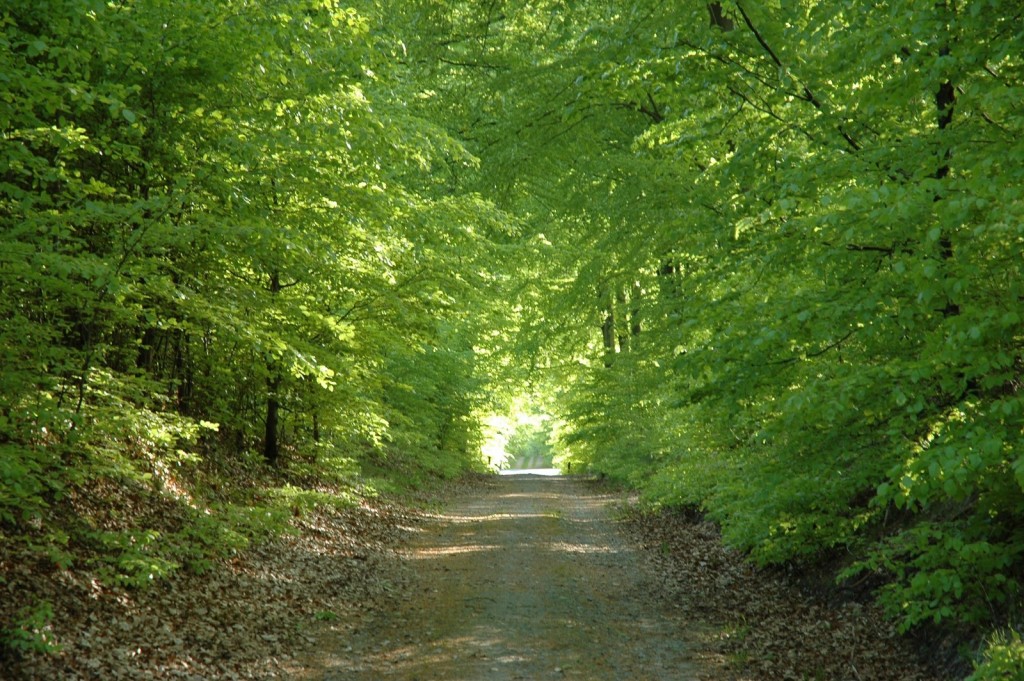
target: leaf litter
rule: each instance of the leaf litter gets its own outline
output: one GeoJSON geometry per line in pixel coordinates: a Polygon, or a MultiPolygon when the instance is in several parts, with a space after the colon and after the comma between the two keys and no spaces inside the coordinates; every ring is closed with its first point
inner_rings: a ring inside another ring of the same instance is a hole
{"type": "Polygon", "coordinates": [[[923,664],[920,656],[876,606],[851,600],[834,605],[807,593],[780,573],[756,568],[739,552],[724,545],[716,525],[693,514],[669,511],[646,513],[633,509],[625,515],[626,529],[643,547],[661,580],[659,587],[666,598],[693,618],[708,623],[717,634],[708,642],[707,651],[719,654],[725,660],[727,674],[720,677],[723,681],[797,680],[862,681],[937,681],[943,677],[923,664]]]}
{"type": "Polygon", "coordinates": [[[21,572],[1,564],[7,583],[0,582],[0,597],[24,600],[26,592],[53,605],[52,637],[61,648],[56,654],[10,655],[0,661],[0,678],[16,681],[42,680],[199,679],[286,679],[283,669],[293,655],[316,642],[314,633],[320,620],[360,617],[363,612],[387,607],[396,586],[381,577],[383,566],[395,562],[395,550],[418,520],[418,513],[396,504],[369,500],[354,508],[318,509],[294,520],[296,533],[271,539],[234,557],[217,563],[201,574],[179,573],[139,590],[105,586],[87,574],[41,566],[21,572]]]}

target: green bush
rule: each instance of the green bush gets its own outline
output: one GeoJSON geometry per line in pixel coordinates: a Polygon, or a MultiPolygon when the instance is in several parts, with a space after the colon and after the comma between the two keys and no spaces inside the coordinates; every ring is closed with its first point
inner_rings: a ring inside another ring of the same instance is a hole
{"type": "Polygon", "coordinates": [[[998,632],[991,636],[982,654],[982,660],[975,665],[974,672],[964,681],[1014,681],[1024,678],[1024,642],[1019,631],[1011,630],[1003,632],[998,632]]]}
{"type": "Polygon", "coordinates": [[[994,542],[984,528],[976,528],[965,522],[922,522],[883,542],[869,556],[840,575],[843,580],[868,570],[884,574],[889,581],[879,591],[879,600],[890,616],[898,619],[903,631],[923,622],[940,623],[947,620],[978,624],[988,622],[1020,593],[1018,584],[1008,576],[1011,568],[1024,554],[1024,544],[1018,541],[994,542]]]}

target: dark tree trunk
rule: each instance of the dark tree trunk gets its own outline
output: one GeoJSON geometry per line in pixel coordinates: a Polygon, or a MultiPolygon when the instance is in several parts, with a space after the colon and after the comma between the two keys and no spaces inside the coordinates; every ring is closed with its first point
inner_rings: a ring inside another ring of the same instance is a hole
{"type": "MultiPolygon", "coordinates": [[[[937,114],[937,126],[941,134],[952,122],[956,100],[955,88],[951,82],[947,80],[941,84],[936,92],[935,99],[937,114]]],[[[940,256],[943,261],[948,262],[952,260],[954,254],[952,240],[948,232],[943,231],[939,240],[940,256]]],[[[947,148],[942,151],[942,159],[935,173],[935,178],[940,181],[949,176],[950,170],[951,149],[947,148]]],[[[960,315],[960,306],[954,301],[949,299],[942,311],[945,317],[960,315]]],[[[939,53],[943,56],[948,55],[949,49],[944,47],[939,53]]],[[[942,196],[937,193],[933,200],[940,203],[942,196]]]]}
{"type": "Polygon", "coordinates": [[[603,292],[600,294],[602,309],[605,314],[603,322],[601,326],[603,346],[605,351],[605,356],[604,363],[606,368],[612,366],[616,347],[615,322],[614,308],[612,300],[610,296],[603,292]]]}
{"type": "Polygon", "coordinates": [[[631,293],[630,329],[630,332],[633,337],[639,336],[641,332],[640,305],[641,295],[641,288],[639,282],[634,282],[631,293]]]}
{"type": "Polygon", "coordinates": [[[144,330],[142,338],[140,342],[140,350],[136,362],[136,368],[151,372],[152,374],[160,337],[158,330],[152,327],[149,327],[144,330]]]}
{"type": "Polygon", "coordinates": [[[658,281],[659,291],[662,298],[671,300],[679,298],[681,293],[680,280],[682,273],[682,266],[678,264],[672,256],[667,256],[662,259],[658,272],[658,281]]]}
{"type": "Polygon", "coordinates": [[[724,14],[721,2],[710,2],[707,6],[710,16],[710,20],[711,26],[716,26],[726,32],[731,31],[734,26],[733,21],[724,14]]]}
{"type": "MultiPolygon", "coordinates": [[[[618,346],[622,352],[630,352],[630,337],[625,327],[624,322],[618,330],[618,346]]],[[[616,302],[620,313],[624,314],[623,311],[627,309],[627,300],[625,292],[622,288],[618,288],[616,295],[616,302]]]]}
{"type": "Polygon", "coordinates": [[[275,375],[268,380],[268,397],[266,407],[266,416],[264,446],[264,457],[267,463],[276,467],[279,457],[278,427],[279,417],[279,401],[277,397],[277,392],[280,386],[280,375],[275,375]]]}
{"type": "Polygon", "coordinates": [[[186,332],[179,330],[174,334],[174,365],[172,378],[177,382],[176,393],[178,410],[182,413],[189,413],[193,391],[193,379],[192,362],[189,356],[190,338],[186,332]]]}
{"type": "MultiPolygon", "coordinates": [[[[279,420],[279,391],[281,383],[281,377],[277,362],[271,357],[267,357],[269,375],[267,381],[268,394],[266,406],[266,411],[264,445],[264,459],[272,466],[276,466],[279,458],[278,424],[279,420]]],[[[271,294],[276,296],[281,291],[280,273],[276,270],[270,274],[269,289],[271,294]]]]}

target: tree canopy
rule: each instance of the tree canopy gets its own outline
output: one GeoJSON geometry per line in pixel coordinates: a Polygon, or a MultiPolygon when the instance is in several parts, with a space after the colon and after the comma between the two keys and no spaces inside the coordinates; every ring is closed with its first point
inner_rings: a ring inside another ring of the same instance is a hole
{"type": "MultiPolygon", "coordinates": [[[[324,484],[358,488],[416,485],[487,465],[481,450],[487,419],[532,396],[554,421],[556,461],[630,483],[655,504],[698,507],[721,525],[725,539],[762,564],[805,564],[845,555],[843,578],[869,577],[882,603],[908,629],[928,623],[992,630],[1019,626],[1024,536],[1024,21],[1016,2],[895,2],[567,0],[469,2],[429,0],[119,0],[9,1],[0,12],[0,536],[6,547],[133,584],[201,563],[258,534],[251,510],[272,500],[219,492],[213,481],[262,479],[274,489],[315,496],[324,484]],[[127,511],[138,493],[179,505],[193,520],[159,536],[127,511]]],[[[998,645],[975,678],[1002,678],[998,645]]],[[[46,646],[13,627],[4,645],[46,646]]]]}

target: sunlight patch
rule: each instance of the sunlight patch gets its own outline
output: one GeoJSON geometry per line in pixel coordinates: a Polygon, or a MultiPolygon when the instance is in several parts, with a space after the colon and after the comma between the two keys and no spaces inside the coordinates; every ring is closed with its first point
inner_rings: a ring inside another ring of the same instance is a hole
{"type": "Polygon", "coordinates": [[[562,475],[561,471],[556,468],[533,468],[529,469],[504,469],[499,471],[499,475],[504,476],[523,476],[527,475],[546,476],[558,476],[562,475]]]}

